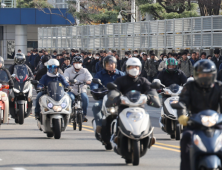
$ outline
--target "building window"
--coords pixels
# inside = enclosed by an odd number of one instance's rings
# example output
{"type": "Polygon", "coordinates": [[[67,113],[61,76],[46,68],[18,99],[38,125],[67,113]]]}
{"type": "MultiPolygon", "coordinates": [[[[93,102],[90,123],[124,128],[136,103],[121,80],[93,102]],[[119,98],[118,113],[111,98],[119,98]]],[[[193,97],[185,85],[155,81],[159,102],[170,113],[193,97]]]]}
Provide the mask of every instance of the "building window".
{"type": "Polygon", "coordinates": [[[38,48],[38,41],[28,41],[27,44],[27,48],[38,48]]]}

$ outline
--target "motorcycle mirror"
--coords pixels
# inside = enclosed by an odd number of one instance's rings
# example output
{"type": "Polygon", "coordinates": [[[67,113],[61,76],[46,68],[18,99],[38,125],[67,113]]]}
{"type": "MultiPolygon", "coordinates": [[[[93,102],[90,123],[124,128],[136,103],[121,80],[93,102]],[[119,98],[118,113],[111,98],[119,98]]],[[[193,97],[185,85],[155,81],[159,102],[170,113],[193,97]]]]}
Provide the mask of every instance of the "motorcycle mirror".
{"type": "Polygon", "coordinates": [[[92,82],[96,84],[100,84],[101,86],[101,80],[97,78],[93,78],[92,82]]]}
{"type": "Polygon", "coordinates": [[[35,80],[33,80],[32,79],[31,84],[35,85],[39,84],[39,81],[35,80]]]}
{"type": "Polygon", "coordinates": [[[115,90],[117,87],[117,85],[112,82],[109,83],[105,86],[110,90],[115,90]]]}
{"type": "Polygon", "coordinates": [[[14,78],[17,76],[14,74],[12,74],[11,77],[14,78]]]}
{"type": "Polygon", "coordinates": [[[171,107],[174,109],[185,109],[186,107],[183,103],[179,102],[175,102],[177,103],[171,103],[171,107]]]}

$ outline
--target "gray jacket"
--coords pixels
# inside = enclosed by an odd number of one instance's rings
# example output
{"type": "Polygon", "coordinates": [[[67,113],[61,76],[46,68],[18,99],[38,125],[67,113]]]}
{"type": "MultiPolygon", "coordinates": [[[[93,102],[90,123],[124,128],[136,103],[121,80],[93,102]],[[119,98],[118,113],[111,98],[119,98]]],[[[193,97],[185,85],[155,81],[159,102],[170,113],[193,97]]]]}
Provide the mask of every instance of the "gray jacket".
{"type": "Polygon", "coordinates": [[[177,61],[182,63],[179,64],[179,69],[184,72],[184,74],[187,76],[185,77],[189,77],[193,75],[193,67],[191,61],[187,59],[188,60],[183,61],[185,60],[180,59],[180,60],[177,61]]]}
{"type": "MultiPolygon", "coordinates": [[[[78,75],[75,79],[80,82],[83,82],[92,81],[92,76],[86,68],[82,68],[78,71],[80,72],[76,72],[73,66],[71,67],[66,69],[64,73],[64,77],[65,77],[67,81],[74,79],[74,78],[78,73],[78,75]]],[[[87,85],[83,85],[82,84],[80,93],[87,93],[87,85]]],[[[72,92],[77,95],[78,87],[77,85],[73,85],[72,87],[73,91],[72,92]]]]}
{"type": "Polygon", "coordinates": [[[160,65],[159,63],[158,71],[161,72],[165,67],[166,61],[161,61],[160,65]]]}

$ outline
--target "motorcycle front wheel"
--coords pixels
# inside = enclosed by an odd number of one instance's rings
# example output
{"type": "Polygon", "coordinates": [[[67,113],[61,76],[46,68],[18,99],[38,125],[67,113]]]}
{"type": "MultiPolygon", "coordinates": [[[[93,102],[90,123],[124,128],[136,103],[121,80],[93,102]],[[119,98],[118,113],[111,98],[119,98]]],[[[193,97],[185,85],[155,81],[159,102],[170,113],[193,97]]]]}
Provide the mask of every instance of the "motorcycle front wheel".
{"type": "Polygon", "coordinates": [[[82,114],[78,114],[78,123],[79,131],[82,131],[82,114]]]}
{"type": "Polygon", "coordinates": [[[53,130],[54,138],[56,139],[60,139],[61,135],[61,119],[53,119],[53,130]]]}
{"type": "Polygon", "coordinates": [[[18,118],[18,122],[21,126],[24,122],[24,105],[21,105],[20,103],[19,107],[18,118]]]}
{"type": "Polygon", "coordinates": [[[132,162],[134,166],[135,166],[139,165],[140,153],[140,141],[133,140],[132,143],[132,162]]]}

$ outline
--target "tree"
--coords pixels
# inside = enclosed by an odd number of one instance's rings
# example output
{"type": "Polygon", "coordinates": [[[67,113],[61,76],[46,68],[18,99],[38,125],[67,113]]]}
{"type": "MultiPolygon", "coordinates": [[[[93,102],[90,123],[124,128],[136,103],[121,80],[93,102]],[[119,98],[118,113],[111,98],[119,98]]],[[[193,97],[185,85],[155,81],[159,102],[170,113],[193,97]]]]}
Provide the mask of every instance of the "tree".
{"type": "MultiPolygon", "coordinates": [[[[17,4],[17,8],[34,8],[36,7],[35,2],[36,1],[30,0],[17,0],[16,3],[17,4]]],[[[48,3],[47,0],[38,0],[38,4],[40,4],[42,8],[49,8],[47,7],[52,8],[54,7],[48,3]]]]}
{"type": "MultiPolygon", "coordinates": [[[[91,1],[85,0],[81,0],[80,3],[80,12],[77,12],[76,9],[76,2],[74,1],[68,1],[69,6],[68,11],[70,13],[75,17],[79,19],[81,24],[98,24],[115,23],[118,21],[117,17],[119,13],[119,11],[124,10],[130,10],[130,1],[124,0],[89,0],[91,1]]],[[[127,15],[123,13],[123,20],[126,21],[127,21],[127,15]]]]}
{"type": "Polygon", "coordinates": [[[149,13],[153,15],[155,19],[171,19],[176,18],[191,17],[195,17],[199,16],[197,12],[198,5],[195,3],[191,3],[190,0],[186,1],[187,0],[157,0],[157,3],[151,3],[141,4],[141,1],[144,1],[142,0],[138,0],[139,7],[142,13],[149,13]]]}
{"type": "Polygon", "coordinates": [[[200,10],[201,16],[215,15],[219,15],[221,3],[221,0],[198,0],[198,2],[200,10]]]}

